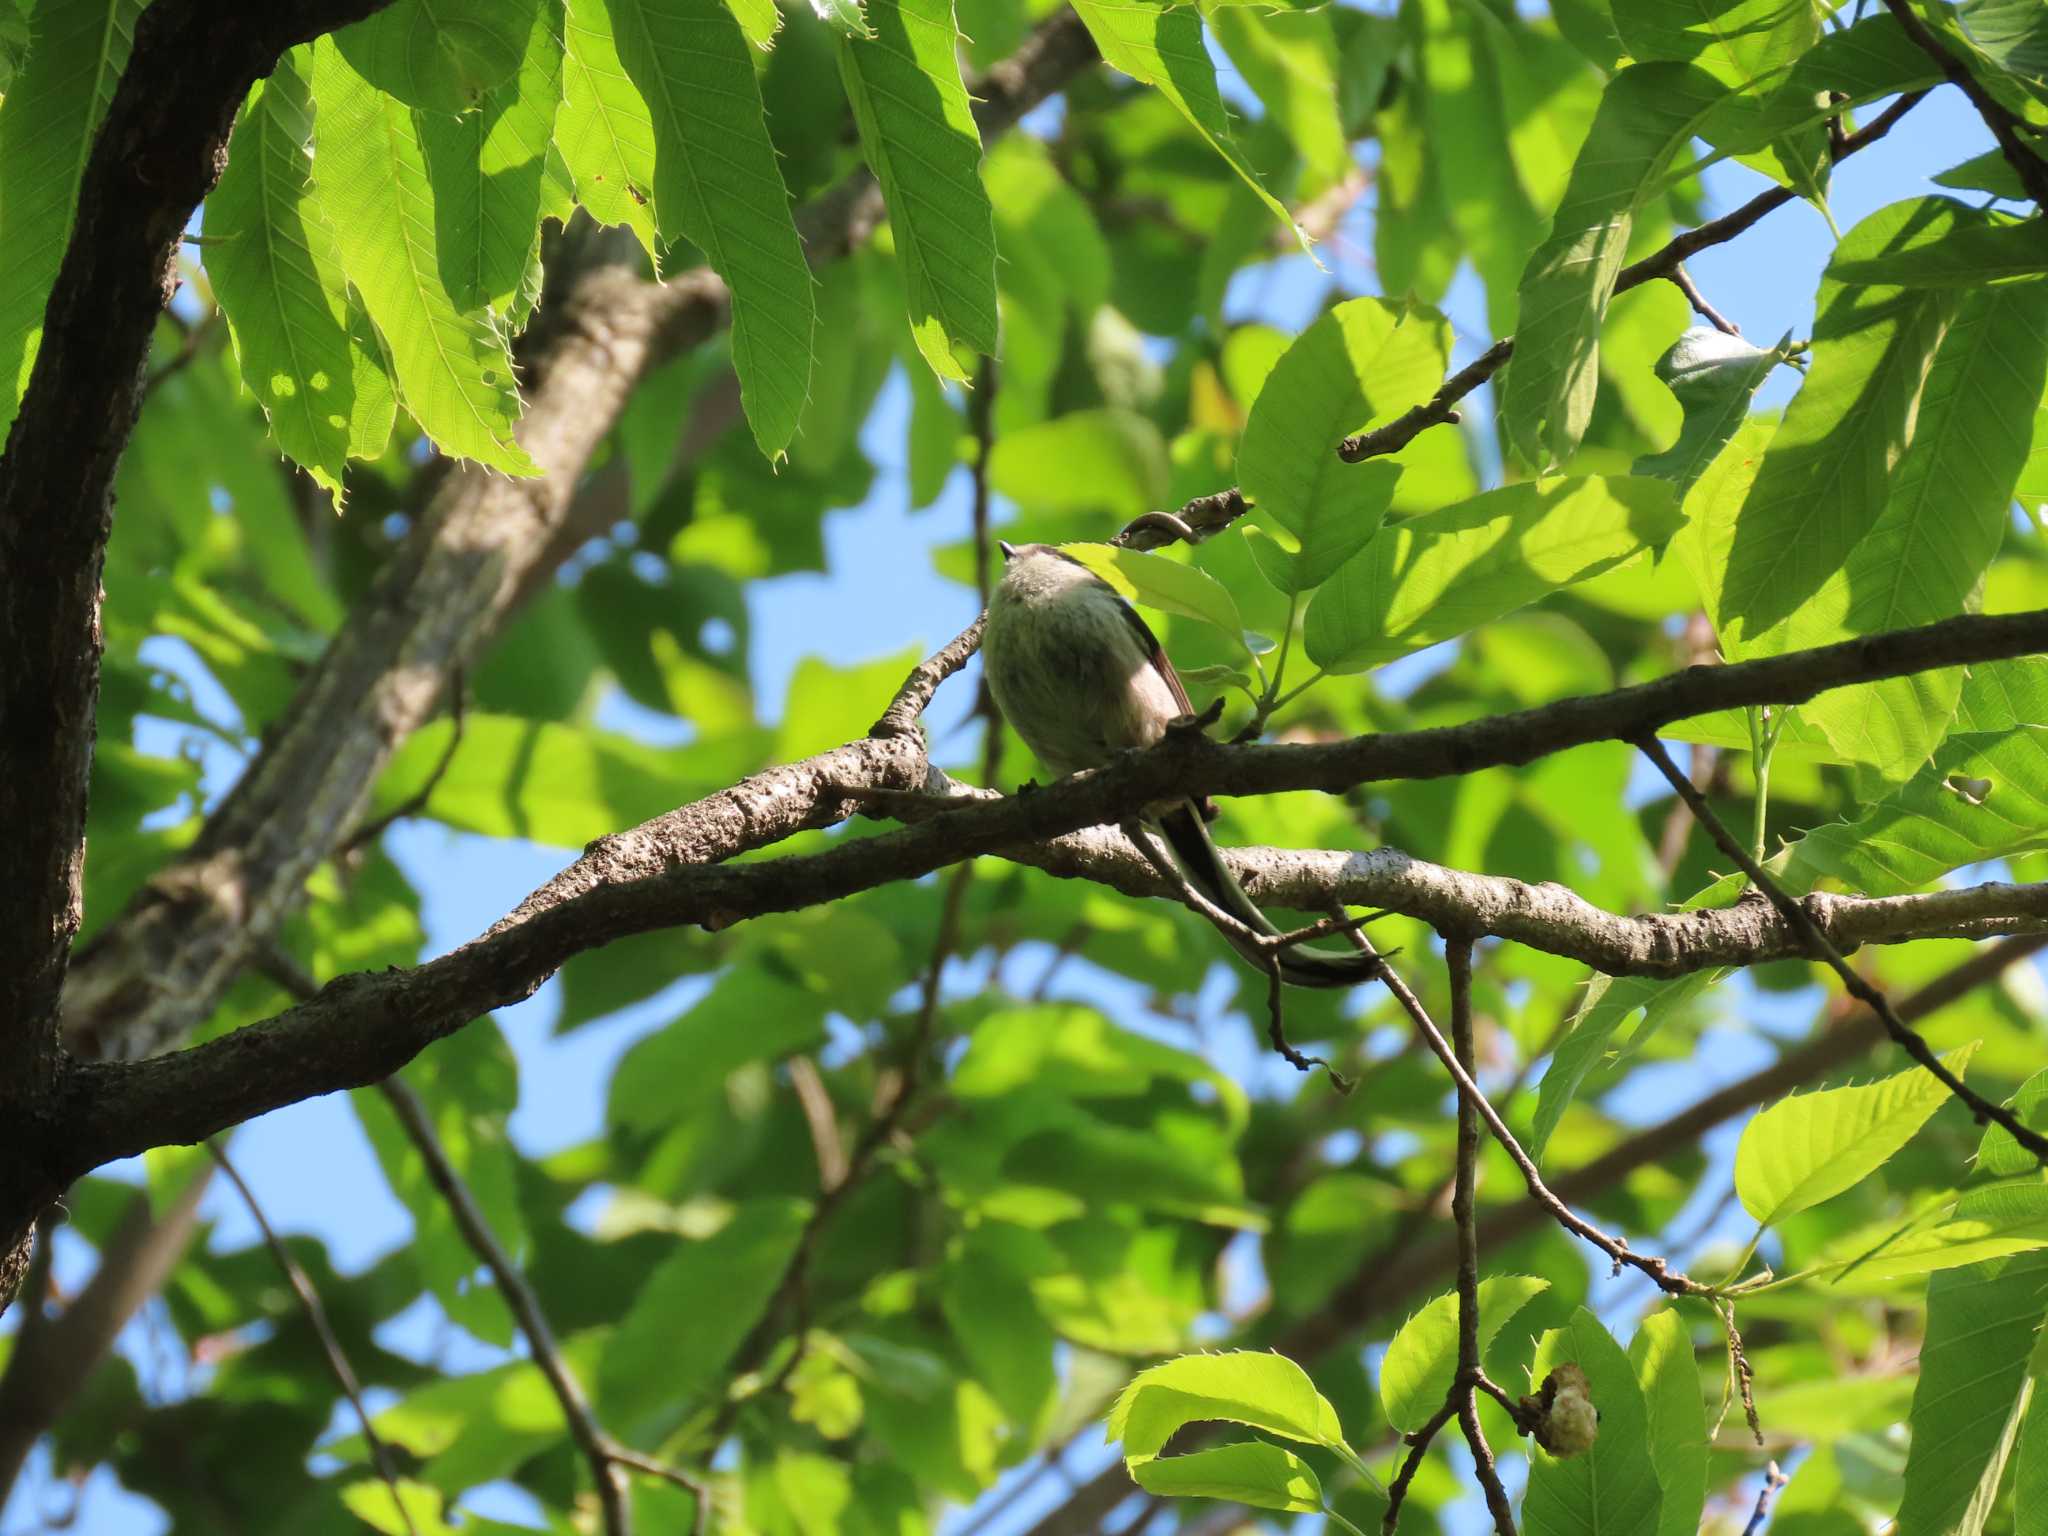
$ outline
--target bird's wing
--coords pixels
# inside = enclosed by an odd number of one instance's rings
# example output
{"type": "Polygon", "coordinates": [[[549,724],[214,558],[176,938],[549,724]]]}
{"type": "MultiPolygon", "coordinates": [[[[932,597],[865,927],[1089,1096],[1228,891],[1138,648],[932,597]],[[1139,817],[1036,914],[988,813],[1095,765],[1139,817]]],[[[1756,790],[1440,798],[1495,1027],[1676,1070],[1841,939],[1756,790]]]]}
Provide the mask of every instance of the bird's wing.
{"type": "Polygon", "coordinates": [[[1165,682],[1181,714],[1190,716],[1195,713],[1184,687],[1157,637],[1134,607],[1119,594],[1115,594],[1122,612],[1152,667],[1165,682]]]}

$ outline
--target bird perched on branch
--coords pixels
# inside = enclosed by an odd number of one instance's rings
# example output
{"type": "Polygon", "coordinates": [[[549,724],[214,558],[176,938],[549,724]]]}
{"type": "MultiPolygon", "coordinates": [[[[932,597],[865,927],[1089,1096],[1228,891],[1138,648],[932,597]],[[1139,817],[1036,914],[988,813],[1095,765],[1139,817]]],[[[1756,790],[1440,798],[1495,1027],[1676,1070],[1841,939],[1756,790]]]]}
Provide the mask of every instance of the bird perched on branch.
{"type": "MultiPolygon", "coordinates": [[[[1104,764],[1120,752],[1153,745],[1175,720],[1193,715],[1186,691],[1149,625],[1119,593],[1085,565],[1050,545],[1001,543],[1006,568],[991,597],[981,649],[988,687],[1003,715],[1049,769],[1062,776],[1104,764]]],[[[1336,953],[1302,944],[1269,947],[1258,942],[1282,934],[1244,892],[1219,855],[1205,825],[1214,808],[1190,797],[1147,806],[1143,822],[1126,829],[1156,863],[1150,828],[1162,833],[1187,884],[1233,922],[1217,925],[1234,949],[1262,972],[1278,968],[1282,980],[1300,987],[1345,988],[1376,977],[1380,960],[1370,953],[1336,953]]]]}

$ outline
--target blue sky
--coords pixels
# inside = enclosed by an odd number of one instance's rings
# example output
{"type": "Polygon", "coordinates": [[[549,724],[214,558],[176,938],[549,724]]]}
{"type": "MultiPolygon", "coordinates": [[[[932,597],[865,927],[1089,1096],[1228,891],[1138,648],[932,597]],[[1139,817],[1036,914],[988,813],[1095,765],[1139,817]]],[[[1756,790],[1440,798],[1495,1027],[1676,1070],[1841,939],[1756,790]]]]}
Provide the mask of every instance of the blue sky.
{"type": "MultiPolygon", "coordinates": [[[[776,715],[797,662],[821,650],[839,665],[943,642],[974,616],[972,592],[937,577],[924,553],[959,540],[970,524],[966,475],[958,472],[935,507],[910,514],[903,464],[908,389],[899,373],[889,381],[864,431],[878,473],[866,501],[826,518],[827,572],[782,577],[750,586],[750,667],[764,714],[776,715]]],[[[407,1239],[410,1221],[383,1182],[345,1099],[337,1096],[284,1109],[238,1130],[231,1152],[277,1228],[322,1238],[340,1269],[353,1272],[407,1239]]],[[[676,1016],[703,983],[690,981],[629,1012],[559,1040],[548,1033],[559,1004],[553,982],[528,1003],[497,1015],[522,1064],[522,1096],[511,1130],[522,1149],[539,1153],[587,1138],[599,1129],[608,1073],[627,1045],[676,1016]]],[[[387,846],[421,892],[429,954],[459,945],[503,914],[509,894],[536,887],[569,861],[573,851],[472,837],[420,822],[392,829],[387,846]]],[[[1774,214],[1748,238],[1700,255],[1689,266],[1706,295],[1753,339],[1765,343],[1810,325],[1814,289],[1835,238],[1817,211],[1797,203],[1774,214]]],[[[1956,91],[1941,89],[1880,147],[1839,168],[1831,204],[1844,231],[1879,205],[1930,190],[1924,178],[1990,146],[1989,136],[1956,91]]],[[[1372,292],[1370,215],[1361,207],[1326,249],[1327,275],[1303,258],[1283,258],[1239,279],[1229,303],[1232,320],[1260,319],[1294,330],[1314,315],[1330,290],[1372,292]]],[[[1708,1058],[1649,1077],[1621,1109],[1645,1121],[1753,1069],[1772,1053],[1765,1040],[1728,1030],[1708,1058]]],[[[160,1515],[100,1473],[84,1488],[78,1530],[97,1536],[150,1536],[166,1527],[160,1515]]],[[[457,1335],[425,1302],[390,1327],[392,1348],[482,1365],[502,1357],[457,1335]]],[[[1226,1066],[1244,1071],[1251,1087],[1291,1087],[1293,1075],[1258,1053],[1248,1031],[1220,1013],[1229,989],[1214,975],[1201,994],[1210,1037],[1241,1040],[1226,1066]]],[[[36,1529],[71,1502],[37,1461],[0,1517],[0,1536],[36,1529]]],[[[206,1203],[216,1247],[237,1248],[257,1240],[253,1221],[218,1180],[206,1203]]],[[[1063,1492],[1063,1479],[1028,1468],[1012,1477],[1031,1482],[988,1535],[1020,1529],[1063,1492]]],[[[1463,279],[1448,302],[1464,360],[1486,344],[1477,285],[1463,279]]],[[[1763,185],[1740,167],[1722,166],[1707,175],[1714,210],[1731,208],[1763,185]]],[[[1065,990],[1126,1015],[1134,1002],[1105,980],[1069,966],[1065,990]]],[[[971,680],[954,681],[931,716],[942,743],[972,697],[971,680]]],[[[67,1288],[83,1280],[91,1263],[83,1245],[65,1238],[58,1248],[58,1277],[67,1288]]],[[[1719,1193],[1738,1127],[1711,1138],[1717,1160],[1702,1186],[1705,1206],[1719,1193]]],[[[140,1321],[123,1341],[148,1381],[163,1379],[140,1321]]],[[[1074,1476],[1090,1476],[1107,1454],[1086,1435],[1067,1459],[1074,1476]]],[[[621,700],[611,700],[602,718],[617,729],[643,730],[649,722],[621,700]]],[[[517,1519],[524,1511],[519,1495],[480,1498],[477,1512],[517,1519]]],[[[1605,1309],[1621,1310],[1643,1299],[1627,1284],[1602,1292],[1605,1309]]],[[[1763,397],[1767,404],[1789,398],[1797,378],[1782,369],[1763,397]]],[[[215,762],[208,790],[221,791],[233,765],[215,762]]],[[[166,729],[141,744],[171,751],[177,734],[166,729]]],[[[224,697],[200,700],[223,719],[233,714],[224,697]]],[[[984,971],[956,967],[955,982],[969,985],[984,971]]],[[[1035,975],[1033,957],[1021,956],[1019,975],[1035,975]]],[[[177,665],[185,659],[169,649],[153,659],[177,665]]],[[[1255,1288],[1256,1270],[1244,1271],[1237,1283],[1255,1288]]],[[[134,1178],[139,1164],[108,1171],[134,1178]]],[[[1695,1211],[1674,1225],[1690,1232],[1695,1211]]]]}

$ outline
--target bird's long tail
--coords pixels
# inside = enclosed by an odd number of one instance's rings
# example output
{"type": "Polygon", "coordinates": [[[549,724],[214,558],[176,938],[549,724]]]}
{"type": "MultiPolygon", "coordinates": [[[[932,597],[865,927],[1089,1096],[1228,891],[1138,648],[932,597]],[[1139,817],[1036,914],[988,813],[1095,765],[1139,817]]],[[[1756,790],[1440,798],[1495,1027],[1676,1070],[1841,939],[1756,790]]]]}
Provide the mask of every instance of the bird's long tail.
{"type": "MultiPolygon", "coordinates": [[[[1193,803],[1183,802],[1160,818],[1159,825],[1188,881],[1217,906],[1254,932],[1271,937],[1281,932],[1248,897],[1222,859],[1193,803]]],[[[1276,957],[1282,979],[1291,985],[1329,989],[1350,987],[1377,978],[1379,959],[1365,952],[1335,952],[1300,943],[1272,952],[1259,950],[1225,929],[1225,939],[1250,963],[1263,972],[1276,957]]]]}

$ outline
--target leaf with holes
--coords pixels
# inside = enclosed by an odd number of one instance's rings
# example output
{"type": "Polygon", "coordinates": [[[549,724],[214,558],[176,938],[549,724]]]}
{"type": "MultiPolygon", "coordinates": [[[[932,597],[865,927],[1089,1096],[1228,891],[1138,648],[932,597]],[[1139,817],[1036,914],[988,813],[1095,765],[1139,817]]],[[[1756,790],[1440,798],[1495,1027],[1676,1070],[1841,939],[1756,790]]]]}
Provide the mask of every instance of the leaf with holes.
{"type": "Polygon", "coordinates": [[[206,204],[207,226],[218,243],[208,251],[207,270],[231,333],[244,381],[266,413],[276,444],[340,502],[355,405],[347,284],[333,233],[319,217],[309,174],[313,121],[310,88],[292,55],[252,91],[235,129],[233,156],[206,204]]]}
{"type": "Polygon", "coordinates": [[[439,114],[461,114],[480,107],[486,93],[513,77],[525,55],[541,0],[394,0],[376,13],[333,34],[336,46],[366,81],[408,105],[439,114]]]}
{"type": "Polygon", "coordinates": [[[412,110],[374,88],[351,68],[329,39],[315,44],[316,192],[322,214],[335,236],[345,269],[387,346],[401,396],[424,432],[446,451],[516,475],[539,474],[513,436],[520,409],[507,342],[482,314],[458,306],[442,282],[436,236],[435,198],[412,110]]]}

